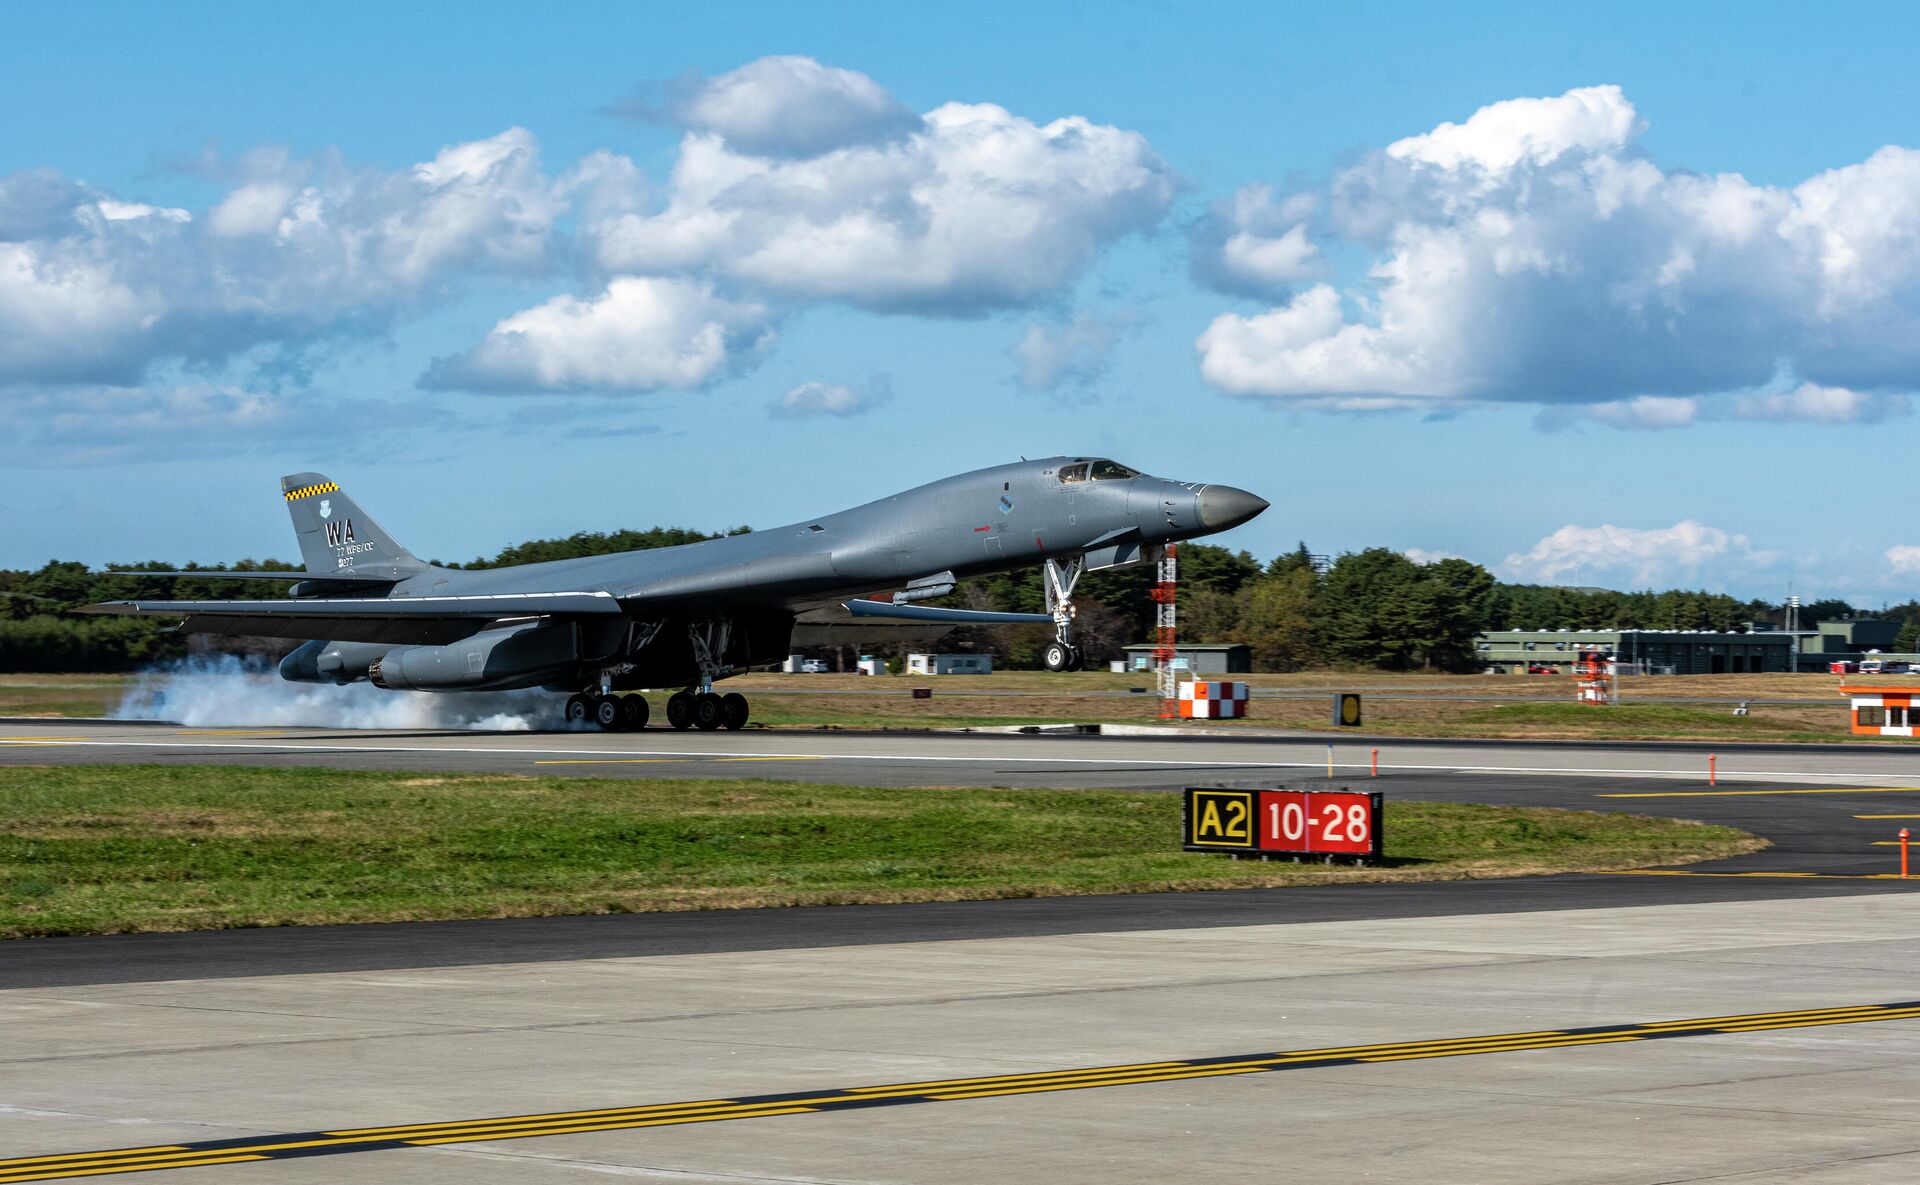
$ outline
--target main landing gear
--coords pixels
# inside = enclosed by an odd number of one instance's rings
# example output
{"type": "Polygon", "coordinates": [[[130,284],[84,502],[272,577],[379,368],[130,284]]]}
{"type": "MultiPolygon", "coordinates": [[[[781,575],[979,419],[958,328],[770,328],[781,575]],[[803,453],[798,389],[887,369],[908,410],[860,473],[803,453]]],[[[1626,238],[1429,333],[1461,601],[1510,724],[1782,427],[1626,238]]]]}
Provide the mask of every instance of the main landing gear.
{"type": "MultiPolygon", "coordinates": [[[[671,695],[666,704],[667,723],[675,729],[736,730],[745,726],[749,717],[749,705],[746,697],[738,693],[717,694],[710,691],[700,692],[690,688],[671,695]]],[[[640,694],[599,695],[595,692],[572,695],[566,702],[565,715],[569,724],[577,726],[596,726],[607,731],[635,731],[646,727],[650,719],[649,702],[640,694]]]]}
{"type": "Polygon", "coordinates": [[[643,696],[606,694],[590,692],[571,696],[565,703],[565,719],[572,725],[595,725],[607,731],[633,731],[646,727],[650,713],[649,705],[643,696]]]}
{"type": "Polygon", "coordinates": [[[1054,622],[1055,638],[1043,651],[1044,666],[1051,671],[1068,671],[1081,669],[1085,660],[1082,651],[1072,642],[1072,626],[1075,610],[1072,600],[1072,593],[1085,567],[1084,555],[1067,560],[1048,558],[1043,572],[1047,609],[1054,622]]]}
{"type": "MultiPolygon", "coordinates": [[[[713,681],[733,672],[733,667],[725,661],[732,632],[731,620],[718,619],[688,623],[689,641],[699,675],[698,683],[672,695],[666,702],[667,723],[675,729],[736,730],[745,726],[749,716],[748,699],[738,693],[716,694],[712,689],[713,681]]],[[[565,704],[567,722],[576,726],[595,725],[609,731],[629,731],[644,728],[649,719],[648,702],[639,694],[616,695],[610,689],[612,678],[631,669],[602,670],[599,688],[571,696],[565,704]]]]}
{"type": "Polygon", "coordinates": [[[728,729],[735,730],[744,727],[750,714],[747,699],[739,693],[717,694],[711,691],[700,691],[690,688],[672,695],[667,702],[667,721],[673,728],[681,730],[697,727],[702,730],[728,729]]]}
{"type": "Polygon", "coordinates": [[[713,681],[731,672],[733,668],[725,659],[732,633],[732,621],[723,618],[688,623],[689,642],[699,671],[699,683],[669,697],[667,705],[668,724],[681,731],[693,726],[705,731],[720,729],[737,730],[746,724],[749,713],[747,699],[738,693],[716,694],[712,689],[713,681]]]}

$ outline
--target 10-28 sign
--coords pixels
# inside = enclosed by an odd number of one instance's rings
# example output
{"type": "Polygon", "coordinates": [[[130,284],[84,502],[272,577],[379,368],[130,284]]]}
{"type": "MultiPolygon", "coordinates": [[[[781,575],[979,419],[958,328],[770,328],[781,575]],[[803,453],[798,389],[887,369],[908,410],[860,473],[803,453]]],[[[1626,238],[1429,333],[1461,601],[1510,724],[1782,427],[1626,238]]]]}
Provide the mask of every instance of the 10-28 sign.
{"type": "Polygon", "coordinates": [[[1343,855],[1379,859],[1382,853],[1382,796],[1377,793],[1338,791],[1244,790],[1188,788],[1185,792],[1184,845],[1187,850],[1294,855],[1343,855]]]}

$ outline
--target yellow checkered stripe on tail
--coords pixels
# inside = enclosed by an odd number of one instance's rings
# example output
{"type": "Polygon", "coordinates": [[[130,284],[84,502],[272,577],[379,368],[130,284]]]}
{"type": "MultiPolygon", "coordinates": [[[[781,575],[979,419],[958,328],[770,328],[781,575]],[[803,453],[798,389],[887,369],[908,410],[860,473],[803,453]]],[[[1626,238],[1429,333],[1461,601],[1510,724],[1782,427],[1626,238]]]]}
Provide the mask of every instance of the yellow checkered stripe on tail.
{"type": "Polygon", "coordinates": [[[300,487],[286,492],[285,497],[289,502],[324,493],[339,492],[339,487],[335,483],[327,482],[318,484],[300,487]]]}

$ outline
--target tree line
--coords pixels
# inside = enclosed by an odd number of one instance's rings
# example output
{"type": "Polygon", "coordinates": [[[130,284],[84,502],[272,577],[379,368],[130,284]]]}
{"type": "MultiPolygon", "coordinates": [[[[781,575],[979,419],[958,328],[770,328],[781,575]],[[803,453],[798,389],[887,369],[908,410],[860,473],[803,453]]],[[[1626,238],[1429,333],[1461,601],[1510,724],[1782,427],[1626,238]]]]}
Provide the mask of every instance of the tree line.
{"type": "MultiPolygon", "coordinates": [[[[1329,667],[1453,671],[1477,670],[1474,638],[1488,629],[1729,629],[1784,626],[1784,606],[1699,590],[1620,591],[1502,583],[1482,566],[1456,557],[1421,564],[1390,548],[1368,548],[1321,563],[1304,544],[1264,564],[1248,552],[1189,542],[1179,548],[1178,616],[1183,641],[1246,643],[1258,670],[1280,672],[1329,667]]],[[[81,563],[54,561],[32,571],[0,569],[0,672],[119,672],[187,653],[189,647],[271,651],[256,640],[184,637],[149,619],[72,615],[70,609],[96,601],[131,599],[263,599],[285,596],[285,582],[177,579],[143,575],[176,567],[159,561],[109,566],[130,571],[94,572],[81,563]]],[[[1077,590],[1076,637],[1092,662],[1121,657],[1126,644],[1147,640],[1153,620],[1152,566],[1088,573],[1077,590]]],[[[453,567],[484,568],[679,545],[720,536],[684,528],[656,527],[524,542],[453,567]]],[[[966,580],[940,605],[1028,612],[1044,611],[1043,583],[1038,569],[966,580]]],[[[1034,626],[959,630],[941,646],[989,651],[1005,666],[1037,667],[1050,630],[1034,626]]],[[[1882,612],[1904,622],[1899,650],[1920,646],[1920,602],[1910,601],[1882,612]]],[[[1844,601],[1824,600],[1801,607],[1803,628],[1857,612],[1844,601]]],[[[300,566],[270,559],[212,567],[212,571],[285,572],[300,566]]]]}

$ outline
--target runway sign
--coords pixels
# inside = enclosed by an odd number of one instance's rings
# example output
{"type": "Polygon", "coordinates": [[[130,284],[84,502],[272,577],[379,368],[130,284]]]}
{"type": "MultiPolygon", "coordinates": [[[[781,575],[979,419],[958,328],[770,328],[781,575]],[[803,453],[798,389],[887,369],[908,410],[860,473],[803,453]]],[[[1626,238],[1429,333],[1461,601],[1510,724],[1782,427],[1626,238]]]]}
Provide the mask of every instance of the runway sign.
{"type": "Polygon", "coordinates": [[[1338,693],[1333,696],[1332,709],[1332,724],[1341,727],[1358,727],[1362,722],[1361,697],[1359,693],[1338,693]]]}
{"type": "Polygon", "coordinates": [[[1186,789],[1183,832],[1185,850],[1297,856],[1338,855],[1380,860],[1383,851],[1382,794],[1345,791],[1234,790],[1190,788],[1186,789]]]}

